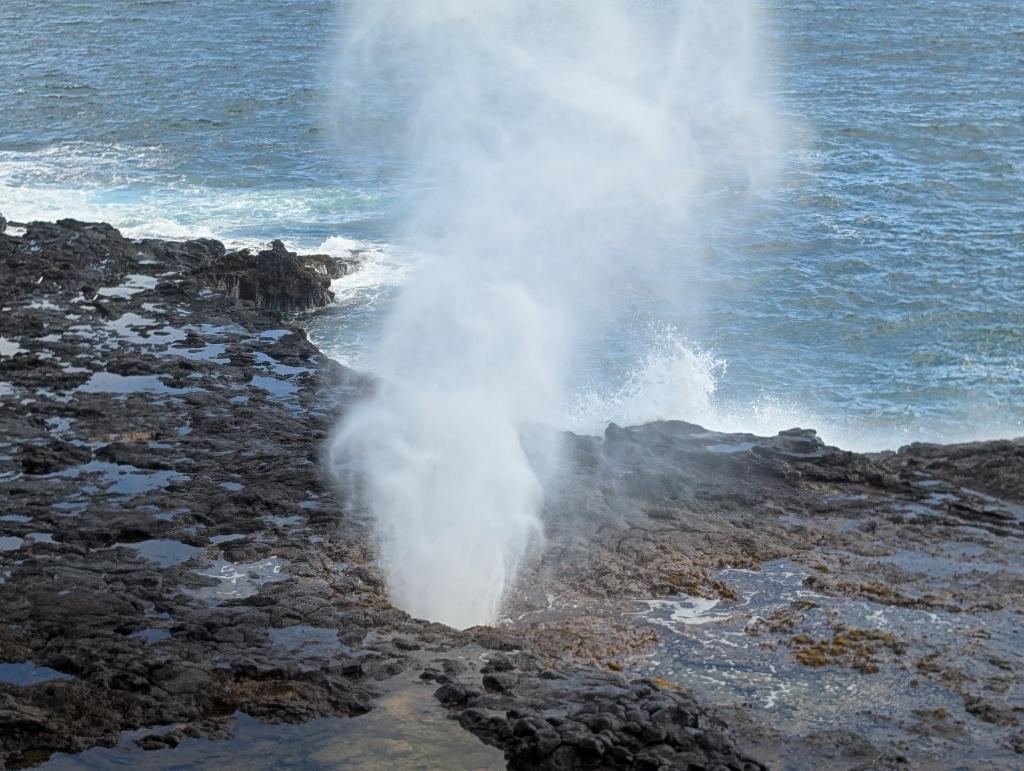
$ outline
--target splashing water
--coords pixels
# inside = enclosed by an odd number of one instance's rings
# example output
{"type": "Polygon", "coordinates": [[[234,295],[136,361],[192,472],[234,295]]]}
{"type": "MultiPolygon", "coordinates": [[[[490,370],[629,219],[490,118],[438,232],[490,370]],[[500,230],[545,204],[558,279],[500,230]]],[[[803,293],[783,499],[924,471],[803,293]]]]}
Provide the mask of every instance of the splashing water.
{"type": "Polygon", "coordinates": [[[611,421],[623,425],[638,425],[659,420],[682,419],[697,423],[707,423],[714,418],[715,408],[714,398],[718,374],[725,369],[725,363],[708,353],[687,344],[674,328],[662,328],[639,365],[628,372],[620,386],[611,388],[592,385],[576,392],[569,403],[564,418],[565,427],[577,433],[599,434],[611,421]]]}
{"type": "MultiPolygon", "coordinates": [[[[333,447],[339,466],[359,465],[394,603],[412,613],[460,627],[493,621],[518,565],[539,535],[543,482],[557,454],[526,440],[526,426],[559,424],[574,374],[594,354],[594,343],[636,316],[636,310],[691,302],[685,268],[700,259],[708,224],[726,214],[738,220],[747,200],[771,188],[779,124],[769,100],[754,3],[498,0],[487,5],[448,0],[411,4],[400,0],[359,0],[343,6],[337,73],[338,134],[347,152],[384,158],[408,171],[406,217],[396,241],[427,255],[407,275],[376,347],[362,363],[381,378],[376,395],[357,406],[339,427],[333,447]]],[[[706,403],[713,390],[713,362],[700,354],[647,360],[647,373],[667,366],[652,395],[633,382],[618,398],[639,420],[651,402],[665,397],[681,375],[695,381],[686,398],[706,403]]]]}

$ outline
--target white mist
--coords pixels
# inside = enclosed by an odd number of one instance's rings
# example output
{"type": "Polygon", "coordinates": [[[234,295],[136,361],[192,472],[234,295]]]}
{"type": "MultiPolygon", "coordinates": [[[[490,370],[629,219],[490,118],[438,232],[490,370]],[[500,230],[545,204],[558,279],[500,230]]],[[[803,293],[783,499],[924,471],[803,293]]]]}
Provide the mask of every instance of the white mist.
{"type": "Polygon", "coordinates": [[[676,267],[700,259],[700,239],[717,199],[757,193],[771,173],[777,123],[767,99],[754,3],[663,0],[421,0],[356,0],[343,5],[336,83],[339,132],[346,154],[382,158],[404,171],[408,194],[400,242],[428,255],[408,277],[385,326],[381,343],[365,364],[382,380],[378,393],[354,409],[338,430],[335,453],[360,465],[394,604],[413,614],[461,627],[493,621],[524,554],[539,539],[545,470],[536,458],[554,456],[524,444],[524,426],[558,424],[569,395],[566,386],[592,353],[593,342],[626,321],[624,311],[657,296],[660,302],[691,302],[676,267]]]}

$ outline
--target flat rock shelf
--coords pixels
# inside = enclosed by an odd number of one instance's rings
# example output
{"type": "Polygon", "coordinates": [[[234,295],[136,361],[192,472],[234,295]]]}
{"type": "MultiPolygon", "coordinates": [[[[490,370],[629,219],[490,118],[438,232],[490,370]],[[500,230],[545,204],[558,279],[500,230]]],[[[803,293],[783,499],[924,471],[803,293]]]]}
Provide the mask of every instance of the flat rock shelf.
{"type": "Polygon", "coordinates": [[[330,303],[330,280],[359,269],[359,260],[296,255],[278,241],[262,252],[228,252],[217,241],[131,241],[107,225],[69,221],[17,225],[0,220],[0,742],[0,768],[227,767],[677,768],[1017,767],[1024,752],[1021,617],[1024,606],[1024,443],[1008,441],[952,446],[916,445],[869,457],[825,446],[811,430],[794,429],[772,437],[721,434],[679,421],[607,430],[602,437],[563,435],[567,470],[545,503],[545,546],[524,567],[499,624],[460,631],[411,617],[389,605],[367,511],[325,471],[324,448],[330,431],[349,406],[376,386],[372,379],[329,360],[308,341],[294,314],[330,303]]]}

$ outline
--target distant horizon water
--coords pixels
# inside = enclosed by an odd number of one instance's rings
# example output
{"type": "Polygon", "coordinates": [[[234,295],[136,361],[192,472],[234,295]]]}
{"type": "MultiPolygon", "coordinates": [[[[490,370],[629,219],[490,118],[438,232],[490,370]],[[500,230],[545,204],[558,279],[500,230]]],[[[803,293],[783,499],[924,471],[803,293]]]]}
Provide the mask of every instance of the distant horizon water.
{"type": "MultiPolygon", "coordinates": [[[[594,339],[594,360],[574,374],[575,388],[564,406],[563,428],[596,432],[605,423],[677,418],[724,430],[764,433],[799,425],[818,429],[825,440],[848,449],[881,450],[914,441],[959,441],[1024,435],[1024,137],[1024,80],[1014,74],[1024,68],[1024,4],[1010,0],[832,3],[774,0],[763,5],[779,75],[777,98],[792,132],[780,185],[768,195],[741,202],[749,215],[702,235],[700,260],[688,261],[675,280],[693,288],[678,302],[638,308],[632,324],[594,339]]],[[[0,213],[14,220],[72,217],[110,222],[132,237],[215,237],[239,246],[280,238],[299,251],[343,251],[354,246],[369,248],[367,269],[337,282],[338,304],[302,318],[314,342],[335,358],[358,367],[380,339],[382,321],[411,270],[426,270],[445,255],[426,255],[397,232],[408,176],[396,158],[367,155],[338,144],[330,90],[337,19],[334,0],[100,1],[26,2],[0,7],[6,54],[0,62],[0,213]]]]}

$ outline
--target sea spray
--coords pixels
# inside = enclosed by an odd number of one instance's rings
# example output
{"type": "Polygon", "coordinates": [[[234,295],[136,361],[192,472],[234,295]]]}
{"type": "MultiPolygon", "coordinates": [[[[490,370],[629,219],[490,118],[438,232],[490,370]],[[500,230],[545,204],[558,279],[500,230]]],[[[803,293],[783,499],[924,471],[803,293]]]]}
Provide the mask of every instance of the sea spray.
{"type": "Polygon", "coordinates": [[[718,377],[725,368],[725,362],[693,345],[688,344],[677,330],[667,325],[651,325],[651,339],[641,360],[613,385],[606,383],[591,383],[575,391],[566,407],[562,425],[577,433],[600,434],[611,421],[626,426],[638,425],[659,420],[685,419],[691,422],[709,425],[717,420],[715,397],[718,377]]]}
{"type": "Polygon", "coordinates": [[[636,309],[691,302],[681,265],[693,265],[721,202],[761,190],[772,175],[777,122],[767,100],[756,8],[744,0],[718,3],[641,0],[496,0],[492,2],[355,0],[343,4],[336,81],[338,134],[345,154],[378,156],[403,171],[407,196],[399,242],[428,256],[409,273],[386,321],[379,346],[361,363],[378,375],[380,386],[346,416],[336,435],[333,452],[340,466],[359,467],[368,505],[377,521],[381,555],[393,602],[411,613],[461,627],[492,621],[525,553],[539,542],[543,484],[558,454],[525,440],[527,426],[559,424],[574,371],[586,366],[593,342],[625,322],[636,309]]]}

